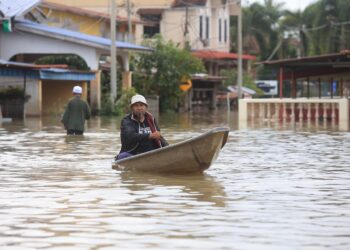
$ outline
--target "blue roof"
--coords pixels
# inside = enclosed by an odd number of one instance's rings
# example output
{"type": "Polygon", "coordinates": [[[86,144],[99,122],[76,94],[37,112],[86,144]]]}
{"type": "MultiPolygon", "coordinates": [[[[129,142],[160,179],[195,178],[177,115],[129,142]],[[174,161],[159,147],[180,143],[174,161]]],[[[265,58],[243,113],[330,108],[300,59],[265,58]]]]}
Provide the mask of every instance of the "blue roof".
{"type": "Polygon", "coordinates": [[[40,0],[1,0],[0,3],[0,14],[1,18],[7,18],[22,15],[26,12],[30,10],[36,5],[42,1],[40,0]]]}
{"type": "Polygon", "coordinates": [[[63,80],[86,81],[95,80],[95,73],[90,71],[81,71],[65,69],[55,68],[47,68],[43,69],[34,67],[39,65],[19,62],[13,62],[0,59],[0,64],[7,67],[0,67],[0,76],[15,77],[23,77],[25,76],[29,78],[39,79],[56,80],[63,80]]]}
{"type": "MultiPolygon", "coordinates": [[[[15,28],[23,32],[27,32],[42,35],[48,37],[53,37],[57,39],[68,40],[72,42],[82,44],[93,47],[109,50],[111,45],[111,40],[106,38],[86,34],[78,32],[60,28],[53,27],[41,24],[28,21],[16,21],[15,28]]],[[[153,49],[146,47],[126,42],[116,41],[116,45],[117,49],[133,50],[138,51],[150,51],[153,49]]]]}
{"type": "Polygon", "coordinates": [[[59,80],[66,80],[83,81],[87,81],[94,80],[95,78],[95,73],[91,72],[74,72],[70,70],[60,69],[41,69],[40,71],[39,69],[40,75],[40,79],[59,80]]]}

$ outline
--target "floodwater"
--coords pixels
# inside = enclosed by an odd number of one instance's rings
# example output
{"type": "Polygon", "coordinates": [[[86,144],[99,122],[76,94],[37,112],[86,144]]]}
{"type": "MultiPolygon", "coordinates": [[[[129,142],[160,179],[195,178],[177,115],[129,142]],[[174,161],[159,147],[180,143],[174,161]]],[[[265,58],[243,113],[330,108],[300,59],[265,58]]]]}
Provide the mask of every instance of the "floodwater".
{"type": "Polygon", "coordinates": [[[231,126],[228,141],[216,161],[203,175],[183,176],[174,176],[119,172],[111,169],[111,161],[119,148],[119,120],[110,118],[95,118],[88,123],[88,130],[83,137],[66,137],[57,118],[33,118],[0,125],[0,249],[7,249],[226,249],[248,250],[253,249],[291,249],[316,250],[323,249],[350,249],[350,133],[338,131],[336,127],[327,125],[317,126],[301,124],[251,124],[243,130],[236,123],[236,114],[217,113],[197,115],[181,114],[161,117],[160,121],[163,133],[170,143],[190,138],[216,126],[231,126]]]}

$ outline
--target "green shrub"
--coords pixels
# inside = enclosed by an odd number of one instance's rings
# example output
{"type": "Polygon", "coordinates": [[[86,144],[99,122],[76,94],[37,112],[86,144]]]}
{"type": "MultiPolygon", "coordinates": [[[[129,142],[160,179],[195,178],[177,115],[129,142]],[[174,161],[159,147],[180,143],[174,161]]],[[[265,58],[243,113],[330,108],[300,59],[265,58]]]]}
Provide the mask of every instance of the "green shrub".
{"type": "Polygon", "coordinates": [[[4,89],[0,89],[0,100],[7,100],[16,99],[20,99],[24,101],[27,101],[30,97],[29,95],[25,95],[24,90],[23,88],[15,87],[10,86],[10,87],[4,89]]]}

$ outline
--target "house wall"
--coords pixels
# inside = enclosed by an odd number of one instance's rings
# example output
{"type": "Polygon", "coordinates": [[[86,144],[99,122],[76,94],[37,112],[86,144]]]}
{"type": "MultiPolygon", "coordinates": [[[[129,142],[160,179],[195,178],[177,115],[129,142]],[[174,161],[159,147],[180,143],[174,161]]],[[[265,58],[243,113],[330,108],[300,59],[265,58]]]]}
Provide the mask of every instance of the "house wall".
{"type": "MultiPolygon", "coordinates": [[[[204,49],[209,49],[229,52],[230,46],[229,38],[230,15],[237,15],[239,8],[236,0],[228,0],[224,5],[222,0],[208,0],[206,6],[200,7],[188,7],[188,19],[189,39],[191,48],[195,50],[204,49]],[[209,17],[210,21],[209,30],[209,37],[208,42],[203,42],[209,45],[204,45],[199,36],[199,18],[200,14],[204,17],[209,17]],[[219,34],[219,19],[222,19],[222,32],[224,28],[224,20],[227,20],[227,35],[228,41],[218,42],[219,34]]],[[[138,19],[137,10],[141,8],[147,8],[154,9],[161,8],[165,9],[163,13],[160,25],[161,33],[165,40],[172,41],[179,43],[183,46],[185,43],[184,30],[186,18],[186,8],[170,8],[175,0],[130,0],[132,8],[133,18],[138,19]]],[[[48,0],[50,2],[84,8],[109,14],[110,12],[110,0],[48,0]]],[[[117,15],[124,17],[128,17],[125,0],[116,0],[117,6],[117,15]]],[[[133,30],[136,44],[140,44],[143,39],[143,25],[137,24],[133,30]]],[[[86,21],[86,25],[80,25],[81,32],[103,30],[101,27],[97,29],[96,25],[86,21]]],[[[76,20],[67,16],[68,23],[75,21],[82,22],[86,19],[76,20]]],[[[66,16],[63,12],[62,16],[66,16]]],[[[109,26],[105,29],[109,30],[109,26]]]]}
{"type": "Polygon", "coordinates": [[[59,10],[55,10],[46,8],[42,8],[47,18],[41,20],[41,22],[47,25],[55,27],[63,28],[83,33],[97,36],[108,37],[110,36],[110,32],[109,21],[107,23],[107,19],[101,18],[96,17],[96,18],[80,15],[59,10]]]}
{"type": "Polygon", "coordinates": [[[61,81],[47,80],[42,81],[42,115],[59,115],[64,113],[64,109],[70,98],[72,98],[72,91],[73,87],[77,85],[82,87],[83,89],[82,99],[87,100],[87,83],[85,82],[80,83],[72,82],[61,81]]]}
{"type": "MultiPolygon", "coordinates": [[[[109,13],[110,0],[49,0],[49,2],[73,6],[106,13],[109,13]]],[[[147,6],[150,8],[159,8],[167,6],[170,6],[173,2],[173,0],[130,0],[131,3],[134,9],[137,9],[141,7],[139,6],[147,6]]],[[[117,14],[122,16],[126,14],[125,7],[125,0],[115,0],[116,3],[118,7],[117,8],[117,14]]]]}
{"type": "MultiPolygon", "coordinates": [[[[188,8],[187,26],[188,30],[188,40],[193,50],[209,49],[229,52],[230,47],[229,44],[229,13],[227,8],[223,8],[223,4],[218,7],[220,8],[211,8],[210,1],[208,1],[208,5],[204,7],[188,8]],[[221,41],[219,41],[219,21],[220,19],[222,24],[221,27],[221,41]],[[224,32],[225,20],[227,25],[226,42],[224,39],[224,32]],[[207,38],[206,21],[209,17],[208,34],[207,38]],[[200,17],[202,17],[202,27],[200,24],[200,17]]],[[[182,47],[185,45],[186,9],[184,8],[177,8],[173,9],[169,9],[163,12],[161,23],[161,32],[165,40],[170,40],[181,45],[182,47]]]]}
{"type": "MultiPolygon", "coordinates": [[[[25,94],[31,96],[28,100],[24,105],[24,114],[27,115],[41,115],[41,98],[40,81],[39,79],[35,79],[27,78],[25,81],[25,94]]],[[[18,76],[8,77],[0,76],[0,90],[5,89],[9,87],[15,87],[23,89],[24,87],[24,78],[23,76],[19,77],[18,76]]]]}
{"type": "Polygon", "coordinates": [[[3,89],[5,89],[11,86],[12,87],[14,87],[23,88],[24,84],[24,80],[23,77],[14,77],[0,76],[0,90],[3,89]]]}
{"type": "Polygon", "coordinates": [[[79,56],[83,58],[92,71],[98,69],[98,63],[100,55],[96,51],[96,49],[89,47],[85,45],[76,44],[71,42],[65,41],[59,39],[55,39],[38,35],[30,34],[22,32],[11,32],[13,33],[1,34],[0,37],[0,54],[2,59],[8,60],[14,56],[20,54],[64,54],[74,54],[79,56]]]}
{"type": "MultiPolygon", "coordinates": [[[[95,15],[97,16],[88,16],[81,12],[81,14],[68,12],[58,9],[43,7],[41,8],[47,17],[40,19],[40,22],[49,26],[67,29],[87,34],[106,38],[110,38],[110,24],[109,19],[107,14],[106,17],[95,15]]],[[[128,25],[126,22],[120,23],[117,22],[117,35],[116,39],[119,41],[128,41],[128,25]]],[[[135,29],[135,24],[132,24],[132,32],[131,37],[133,40],[135,29]]]]}

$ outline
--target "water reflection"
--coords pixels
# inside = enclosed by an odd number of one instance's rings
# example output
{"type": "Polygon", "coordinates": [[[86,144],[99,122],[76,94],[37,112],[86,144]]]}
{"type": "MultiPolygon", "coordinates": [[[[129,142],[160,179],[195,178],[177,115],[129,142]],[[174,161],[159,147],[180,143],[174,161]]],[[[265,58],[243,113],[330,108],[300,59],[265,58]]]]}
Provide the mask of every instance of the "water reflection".
{"type": "Polygon", "coordinates": [[[162,175],[133,172],[132,171],[126,172],[118,172],[121,177],[122,183],[126,185],[130,190],[134,191],[138,191],[145,190],[156,187],[165,187],[174,189],[175,188],[183,192],[186,197],[195,199],[198,201],[209,202],[217,206],[225,206],[225,202],[226,196],[224,189],[219,182],[215,180],[215,178],[206,174],[198,174],[186,176],[172,175],[162,175]]]}

